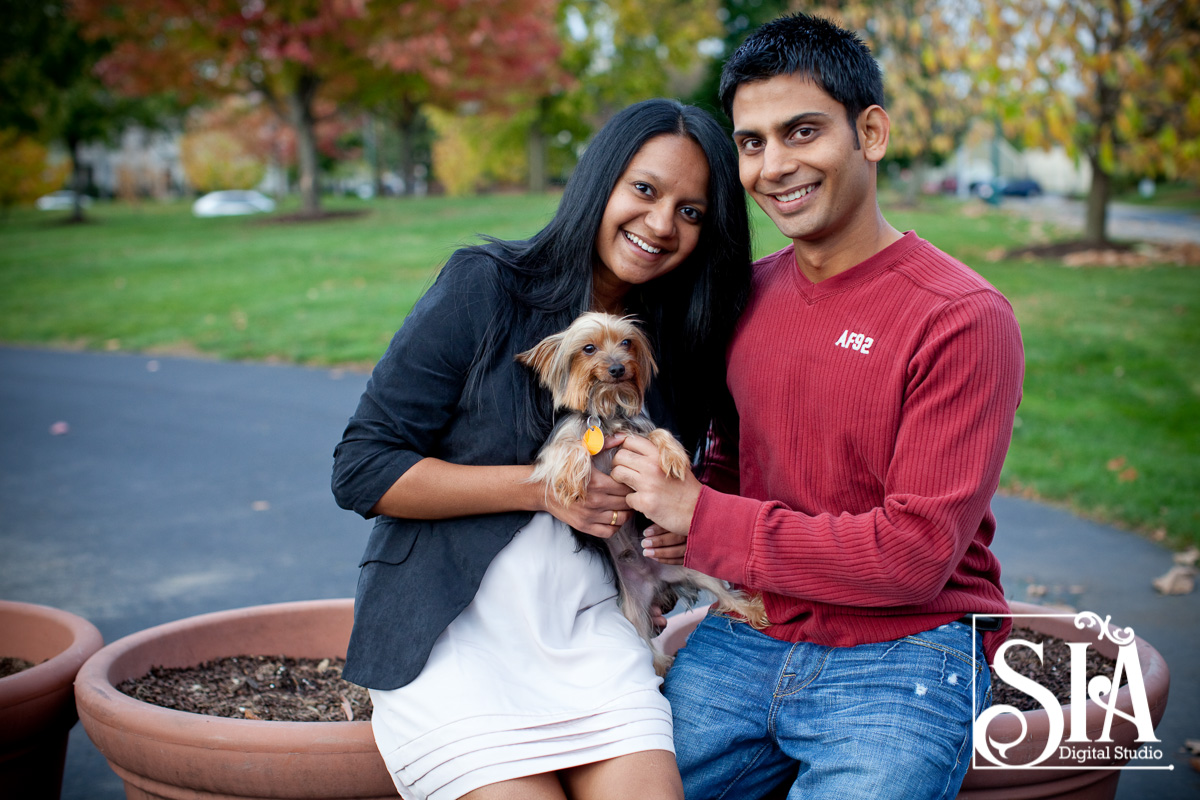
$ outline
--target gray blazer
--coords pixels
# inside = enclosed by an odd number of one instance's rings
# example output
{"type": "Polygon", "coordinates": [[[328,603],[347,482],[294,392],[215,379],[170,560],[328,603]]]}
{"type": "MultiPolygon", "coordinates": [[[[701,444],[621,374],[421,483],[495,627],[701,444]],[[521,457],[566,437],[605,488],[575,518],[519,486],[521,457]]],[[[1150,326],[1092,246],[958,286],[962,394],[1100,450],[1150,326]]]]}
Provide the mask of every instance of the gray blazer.
{"type": "MultiPolygon", "coordinates": [[[[522,413],[517,400],[526,390],[519,383],[514,355],[533,345],[523,331],[512,330],[487,357],[480,386],[473,403],[463,397],[468,368],[498,304],[509,302],[496,279],[496,264],[485,254],[458,252],[445,265],[436,281],[413,309],[375,369],[334,453],[332,489],[339,505],[370,519],[372,507],[405,471],[426,456],[461,464],[494,465],[530,463],[541,443],[515,423],[522,413]]],[[[362,559],[345,678],[355,683],[379,689],[395,689],[413,680],[423,667],[435,639],[472,599],[491,560],[532,517],[532,513],[516,512],[432,521],[377,517],[362,559]]]]}

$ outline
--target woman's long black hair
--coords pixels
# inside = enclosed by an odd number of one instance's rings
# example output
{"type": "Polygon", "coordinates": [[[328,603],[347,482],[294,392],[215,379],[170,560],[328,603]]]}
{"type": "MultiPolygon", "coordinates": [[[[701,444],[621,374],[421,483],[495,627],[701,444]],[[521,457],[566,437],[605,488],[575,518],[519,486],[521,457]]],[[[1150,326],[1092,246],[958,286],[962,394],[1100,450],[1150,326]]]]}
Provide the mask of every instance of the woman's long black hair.
{"type": "MultiPolygon", "coordinates": [[[[494,319],[476,357],[477,363],[500,336],[521,328],[518,319],[532,320],[533,339],[521,346],[531,346],[543,336],[565,328],[578,315],[591,309],[596,238],[607,203],[620,176],[647,141],[660,135],[682,135],[699,144],[709,163],[708,207],[703,218],[698,244],[687,260],[667,274],[631,288],[625,299],[627,308],[641,320],[656,349],[660,371],[657,386],[674,417],[678,435],[690,449],[699,445],[713,417],[726,412],[725,347],[749,296],[751,245],[745,198],[738,177],[736,156],[729,137],[706,111],[666,99],[652,99],[630,106],[613,117],[591,141],[569,180],[555,216],[539,233],[524,241],[489,240],[478,247],[500,262],[499,281],[513,299],[504,318],[494,319]]],[[[549,430],[551,409],[530,375],[530,397],[526,422],[544,435],[549,430]]]]}

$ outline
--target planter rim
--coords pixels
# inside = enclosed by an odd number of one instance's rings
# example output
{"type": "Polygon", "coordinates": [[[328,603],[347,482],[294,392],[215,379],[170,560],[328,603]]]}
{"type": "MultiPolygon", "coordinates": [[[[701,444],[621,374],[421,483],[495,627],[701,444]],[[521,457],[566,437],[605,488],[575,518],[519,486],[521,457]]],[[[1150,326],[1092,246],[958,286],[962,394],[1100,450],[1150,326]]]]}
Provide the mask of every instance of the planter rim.
{"type": "Polygon", "coordinates": [[[5,693],[23,703],[60,692],[64,684],[70,685],[69,677],[75,674],[87,660],[103,647],[103,638],[96,626],[82,616],[54,607],[20,601],[0,600],[0,616],[22,616],[61,626],[70,632],[72,640],[66,648],[33,667],[0,679],[0,685],[5,693]]]}
{"type": "Polygon", "coordinates": [[[81,712],[91,718],[85,722],[119,728],[127,735],[191,746],[201,741],[220,742],[221,749],[235,749],[245,752],[279,752],[296,749],[334,753],[344,752],[362,738],[363,730],[370,737],[370,722],[363,720],[330,722],[318,721],[282,721],[227,718],[166,708],[139,700],[118,691],[110,676],[117,661],[146,644],[166,635],[262,615],[282,615],[307,612],[335,612],[353,609],[353,598],[295,601],[238,608],[193,616],[145,629],[122,638],[102,648],[84,664],[76,679],[76,699],[81,712]],[[260,734],[270,728],[269,742],[260,734]]]}

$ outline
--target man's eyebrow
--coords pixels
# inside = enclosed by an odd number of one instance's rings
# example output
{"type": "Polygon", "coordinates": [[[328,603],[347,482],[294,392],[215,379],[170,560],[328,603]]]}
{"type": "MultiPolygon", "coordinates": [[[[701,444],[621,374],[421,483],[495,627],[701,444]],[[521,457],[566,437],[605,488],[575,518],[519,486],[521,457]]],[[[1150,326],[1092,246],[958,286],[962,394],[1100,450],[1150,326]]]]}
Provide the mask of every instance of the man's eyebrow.
{"type": "MultiPolygon", "coordinates": [[[[802,122],[811,121],[826,121],[831,119],[831,115],[825,112],[817,111],[803,111],[775,126],[779,129],[787,129],[802,122]]],[[[736,129],[733,133],[733,137],[760,135],[758,131],[750,129],[736,129]]]]}

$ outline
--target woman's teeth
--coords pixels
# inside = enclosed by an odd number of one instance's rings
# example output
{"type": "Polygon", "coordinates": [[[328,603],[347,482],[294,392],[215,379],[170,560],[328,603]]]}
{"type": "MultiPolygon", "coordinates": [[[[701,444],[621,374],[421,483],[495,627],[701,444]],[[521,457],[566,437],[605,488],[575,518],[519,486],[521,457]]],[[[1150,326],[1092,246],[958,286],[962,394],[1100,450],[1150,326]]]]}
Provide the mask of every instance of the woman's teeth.
{"type": "Polygon", "coordinates": [[[639,237],[629,232],[623,232],[627,239],[646,252],[652,254],[658,254],[662,252],[661,248],[654,247],[649,244],[639,237]]]}

